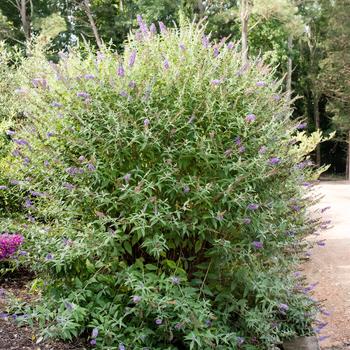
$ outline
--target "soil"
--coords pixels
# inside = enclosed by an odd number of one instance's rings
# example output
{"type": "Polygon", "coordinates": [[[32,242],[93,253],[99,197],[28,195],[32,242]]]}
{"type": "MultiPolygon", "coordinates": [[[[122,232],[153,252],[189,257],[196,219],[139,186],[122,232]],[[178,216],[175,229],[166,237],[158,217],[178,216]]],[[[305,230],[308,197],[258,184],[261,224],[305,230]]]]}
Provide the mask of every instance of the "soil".
{"type": "Polygon", "coordinates": [[[33,277],[25,271],[21,271],[8,277],[0,279],[0,350],[81,350],[86,349],[82,342],[77,341],[77,342],[73,344],[51,341],[40,341],[40,336],[38,330],[23,326],[19,326],[15,321],[13,317],[7,315],[7,303],[10,296],[22,301],[30,301],[32,297],[27,291],[26,285],[33,277]]]}
{"type": "Polygon", "coordinates": [[[321,349],[338,350],[350,349],[350,182],[322,182],[318,187],[317,191],[324,195],[319,208],[324,208],[330,206],[330,208],[323,213],[325,220],[332,220],[329,228],[322,230],[316,240],[321,240],[326,239],[326,246],[320,246],[316,245],[311,252],[310,260],[305,265],[305,271],[307,278],[310,283],[318,283],[313,296],[317,299],[323,302],[325,309],[331,314],[328,316],[322,315],[318,318],[328,323],[320,335],[330,337],[320,342],[321,349]]]}

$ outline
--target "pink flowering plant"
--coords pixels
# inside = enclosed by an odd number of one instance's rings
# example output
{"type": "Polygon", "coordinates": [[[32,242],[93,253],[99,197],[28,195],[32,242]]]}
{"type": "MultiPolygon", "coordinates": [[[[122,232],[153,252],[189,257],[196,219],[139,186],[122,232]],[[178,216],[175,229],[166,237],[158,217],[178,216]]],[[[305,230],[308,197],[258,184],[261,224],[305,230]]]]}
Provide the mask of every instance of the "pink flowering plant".
{"type": "Polygon", "coordinates": [[[99,349],[270,349],[287,338],[314,333],[312,325],[318,305],[303,291],[303,281],[293,273],[306,244],[302,238],[315,229],[318,220],[310,220],[305,210],[313,201],[310,182],[316,177],[306,156],[322,138],[318,133],[308,138],[290,119],[291,111],[281,90],[281,83],[274,80],[273,71],[258,59],[242,67],[237,45],[227,42],[212,43],[201,26],[189,25],[173,30],[161,25],[159,35],[138,17],[140,29],[131,35],[122,55],[107,48],[96,54],[90,47],[80,47],[61,54],[58,64],[46,61],[43,55],[26,58],[18,69],[17,107],[24,117],[19,124],[16,114],[11,125],[2,126],[7,153],[0,162],[0,175],[2,214],[21,228],[28,247],[27,265],[37,274],[36,286],[42,286],[40,303],[30,306],[31,322],[38,320],[46,336],[68,339],[85,335],[91,345],[99,349]]]}
{"type": "Polygon", "coordinates": [[[4,234],[0,234],[0,261],[3,260],[11,258],[17,251],[23,242],[23,236],[19,234],[15,234],[3,233],[4,234]]]}

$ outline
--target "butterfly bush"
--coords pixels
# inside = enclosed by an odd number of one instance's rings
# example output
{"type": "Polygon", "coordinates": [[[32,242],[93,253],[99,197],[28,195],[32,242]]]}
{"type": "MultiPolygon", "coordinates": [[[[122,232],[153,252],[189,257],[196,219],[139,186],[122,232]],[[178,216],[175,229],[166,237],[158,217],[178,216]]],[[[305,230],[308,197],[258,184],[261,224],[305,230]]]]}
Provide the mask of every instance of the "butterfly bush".
{"type": "Polygon", "coordinates": [[[317,177],[307,156],[321,139],[319,132],[309,136],[290,120],[291,110],[271,68],[265,67],[257,60],[242,68],[238,45],[223,41],[212,43],[203,26],[185,25],[178,29],[169,29],[159,22],[160,33],[155,34],[157,26],[150,28],[138,15],[139,30],[131,34],[122,56],[106,48],[96,53],[86,45],[61,54],[59,63],[47,62],[42,54],[24,59],[18,71],[15,89],[27,91],[19,96],[15,91],[17,112],[27,116],[19,124],[14,116],[0,125],[2,149],[6,150],[0,161],[0,204],[7,219],[0,224],[18,226],[25,237],[28,250],[27,265],[34,270],[42,288],[40,302],[27,310],[43,327],[44,335],[68,340],[80,335],[86,337],[91,346],[101,349],[268,349],[292,336],[313,334],[312,324],[318,304],[303,292],[303,281],[293,273],[306,246],[303,237],[315,229],[318,221],[309,219],[306,208],[315,201],[312,195],[313,180],[317,177]]]}

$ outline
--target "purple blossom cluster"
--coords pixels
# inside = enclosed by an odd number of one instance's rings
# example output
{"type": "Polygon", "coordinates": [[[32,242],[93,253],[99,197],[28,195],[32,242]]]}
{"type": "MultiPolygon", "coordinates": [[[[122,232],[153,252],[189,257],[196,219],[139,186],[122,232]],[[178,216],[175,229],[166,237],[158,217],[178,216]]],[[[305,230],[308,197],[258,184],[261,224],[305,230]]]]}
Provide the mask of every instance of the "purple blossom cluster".
{"type": "Polygon", "coordinates": [[[296,127],[297,130],[303,130],[307,127],[307,123],[299,123],[296,127]]]}
{"type": "Polygon", "coordinates": [[[256,119],[256,115],[254,114],[248,114],[247,116],[246,114],[245,121],[248,123],[253,123],[256,119]]]}
{"type": "Polygon", "coordinates": [[[2,233],[4,234],[0,234],[0,260],[7,259],[11,257],[17,250],[22,243],[23,243],[24,239],[22,235],[18,234],[2,233]]]}
{"type": "Polygon", "coordinates": [[[33,86],[36,88],[41,88],[45,89],[48,88],[48,84],[46,79],[42,78],[34,78],[32,81],[33,86]]]}
{"type": "Polygon", "coordinates": [[[263,242],[258,241],[254,241],[253,240],[252,245],[253,248],[258,250],[259,249],[263,249],[264,245],[263,246],[263,242]]]}
{"type": "Polygon", "coordinates": [[[278,165],[281,161],[282,160],[278,157],[273,157],[268,160],[268,164],[272,166],[274,165],[278,165]]]}
{"type": "Polygon", "coordinates": [[[94,328],[92,331],[91,337],[92,339],[90,340],[90,344],[94,346],[95,344],[96,346],[96,339],[98,336],[99,332],[97,328],[94,328]]]}
{"type": "Polygon", "coordinates": [[[85,171],[81,168],[74,167],[70,167],[66,169],[66,171],[69,175],[74,176],[74,175],[83,174],[84,172],[85,171]]]}

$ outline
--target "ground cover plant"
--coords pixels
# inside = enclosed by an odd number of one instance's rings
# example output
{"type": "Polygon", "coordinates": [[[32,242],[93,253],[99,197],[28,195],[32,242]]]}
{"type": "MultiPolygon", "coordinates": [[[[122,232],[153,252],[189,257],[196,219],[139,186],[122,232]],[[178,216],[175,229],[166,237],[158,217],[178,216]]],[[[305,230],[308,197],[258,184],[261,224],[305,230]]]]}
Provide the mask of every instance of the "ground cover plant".
{"type": "Polygon", "coordinates": [[[43,54],[35,51],[17,68],[15,98],[16,111],[2,121],[0,173],[2,215],[1,230],[23,234],[25,254],[19,258],[37,274],[32,289],[40,295],[40,301],[28,309],[27,322],[38,322],[45,335],[69,340],[82,335],[97,349],[270,349],[287,338],[313,333],[317,304],[306,294],[313,287],[305,287],[294,269],[305,246],[303,237],[314,230],[318,220],[309,219],[306,210],[313,200],[307,193],[315,176],[306,157],[322,138],[318,132],[309,137],[302,131],[303,125],[290,121],[291,110],[282,92],[281,82],[274,80],[273,70],[258,59],[243,68],[236,44],[227,41],[211,42],[200,25],[185,25],[179,29],[167,29],[163,24],[147,26],[139,16],[140,30],[131,35],[122,55],[108,48],[96,53],[86,46],[61,54],[59,63],[47,62],[43,54]]]}

